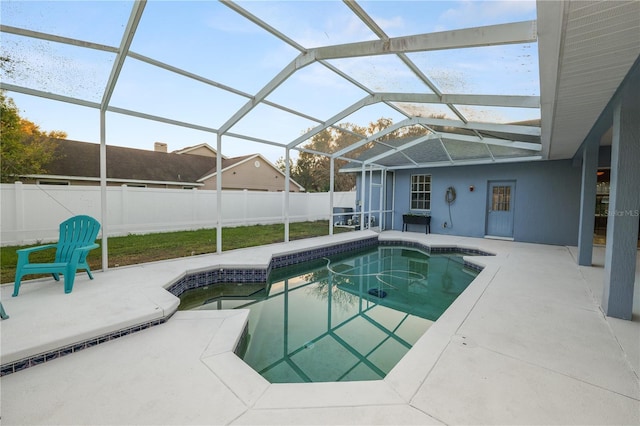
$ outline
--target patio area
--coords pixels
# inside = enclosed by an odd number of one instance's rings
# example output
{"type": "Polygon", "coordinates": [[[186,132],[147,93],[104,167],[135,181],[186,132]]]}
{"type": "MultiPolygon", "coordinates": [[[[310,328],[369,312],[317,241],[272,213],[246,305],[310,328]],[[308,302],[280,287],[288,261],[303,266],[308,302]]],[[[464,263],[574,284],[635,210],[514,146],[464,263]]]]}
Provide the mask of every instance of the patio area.
{"type": "MultiPolygon", "coordinates": [[[[93,281],[79,274],[72,294],[63,294],[62,284],[47,280],[24,282],[19,297],[11,298],[12,285],[1,286],[2,301],[11,319],[0,322],[2,365],[65,346],[126,330],[121,336],[1,377],[2,424],[515,424],[640,424],[640,299],[634,302],[634,321],[626,321],[605,317],[599,307],[604,277],[604,247],[594,247],[594,267],[577,266],[577,247],[553,246],[474,238],[393,231],[379,233],[379,239],[402,240],[437,246],[476,248],[497,256],[468,258],[486,267],[465,292],[425,334],[383,381],[367,382],[296,384],[270,384],[232,353],[247,320],[247,310],[175,312],[179,300],[163,289],[189,271],[249,266],[267,266],[271,256],[377,236],[370,230],[108,270],[96,273],[93,281]]],[[[640,258],[636,264],[636,299],[640,297],[640,258]]]]}

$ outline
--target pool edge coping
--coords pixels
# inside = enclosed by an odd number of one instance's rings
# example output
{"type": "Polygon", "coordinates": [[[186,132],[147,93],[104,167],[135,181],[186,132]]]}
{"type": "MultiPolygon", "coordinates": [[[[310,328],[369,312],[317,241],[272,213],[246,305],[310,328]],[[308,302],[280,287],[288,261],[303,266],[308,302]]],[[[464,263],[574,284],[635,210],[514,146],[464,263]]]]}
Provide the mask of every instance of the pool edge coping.
{"type": "MultiPolygon", "coordinates": [[[[89,338],[44,351],[8,362],[0,365],[0,377],[20,371],[76,352],[80,350],[98,345],[169,321],[178,310],[177,297],[168,289],[180,280],[194,273],[201,273],[223,268],[233,269],[239,265],[223,267],[224,263],[215,263],[205,267],[186,269],[160,286],[175,298],[176,302],[162,310],[162,316],[138,323],[134,323],[125,327],[105,332],[89,338]]],[[[432,248],[463,249],[477,250],[492,256],[496,254],[466,245],[462,247],[458,244],[443,244],[423,242],[418,242],[412,238],[403,238],[405,234],[392,237],[380,239],[381,234],[374,234],[368,233],[368,235],[356,235],[337,242],[331,240],[305,251],[311,251],[359,242],[376,240],[376,245],[381,242],[410,243],[416,244],[430,251],[432,248]]],[[[292,255],[300,252],[294,248],[271,253],[267,274],[270,269],[274,257],[292,255]]],[[[404,360],[413,349],[413,347],[384,378],[373,382],[386,381],[389,377],[404,360]]],[[[236,338],[236,347],[242,336],[245,326],[243,326],[236,338]]],[[[453,307],[460,298],[466,289],[445,312],[443,316],[453,307]]],[[[433,326],[419,338],[416,344],[425,338],[433,326]]],[[[480,276],[482,270],[469,286],[470,288],[480,276]]],[[[259,373],[255,372],[247,365],[250,370],[260,377],[259,373]]],[[[407,237],[411,237],[411,233],[406,233],[407,237]]],[[[335,384],[344,384],[337,381],[335,384]]],[[[304,385],[313,385],[312,382],[304,385]]],[[[274,249],[278,249],[278,243],[274,249]]],[[[301,259],[298,263],[305,261],[301,259]]]]}

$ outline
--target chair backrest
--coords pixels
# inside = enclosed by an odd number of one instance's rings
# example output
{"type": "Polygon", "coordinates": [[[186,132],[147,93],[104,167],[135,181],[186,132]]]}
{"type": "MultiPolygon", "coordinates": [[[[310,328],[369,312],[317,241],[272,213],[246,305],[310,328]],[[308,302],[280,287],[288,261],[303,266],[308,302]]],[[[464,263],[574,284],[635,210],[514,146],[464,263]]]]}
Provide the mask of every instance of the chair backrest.
{"type": "MultiPolygon", "coordinates": [[[[95,242],[100,229],[100,223],[95,219],[89,216],[83,215],[79,215],[70,218],[60,224],[59,240],[57,245],[55,262],[66,262],[70,260],[74,250],[79,247],[90,245],[95,242]]],[[[86,253],[79,259],[82,263],[86,257],[86,253]]]]}

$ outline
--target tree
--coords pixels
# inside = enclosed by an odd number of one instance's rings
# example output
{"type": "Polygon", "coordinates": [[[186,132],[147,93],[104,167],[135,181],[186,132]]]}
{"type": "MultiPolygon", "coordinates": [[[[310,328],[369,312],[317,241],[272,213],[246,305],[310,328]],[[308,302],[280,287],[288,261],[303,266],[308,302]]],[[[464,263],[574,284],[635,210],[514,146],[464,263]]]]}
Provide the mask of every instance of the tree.
{"type": "Polygon", "coordinates": [[[19,111],[13,100],[5,95],[4,91],[0,91],[0,154],[1,158],[0,165],[0,183],[10,183],[16,181],[22,176],[30,174],[41,174],[46,172],[45,166],[55,157],[56,144],[52,138],[66,138],[67,134],[62,131],[52,131],[48,132],[42,131],[38,125],[20,116],[19,111]]]}
{"type": "MultiPolygon", "coordinates": [[[[327,128],[313,136],[308,144],[303,147],[315,151],[329,153],[334,153],[350,146],[359,141],[375,134],[391,126],[394,122],[388,118],[381,118],[371,123],[365,128],[349,123],[343,123],[331,128],[327,128]]],[[[297,161],[291,165],[291,177],[309,192],[325,192],[329,190],[330,184],[330,159],[326,156],[301,151],[297,161]]],[[[347,164],[347,160],[335,159],[334,187],[335,191],[349,191],[355,187],[356,179],[355,174],[338,173],[339,169],[347,164]]],[[[377,139],[381,141],[425,135],[427,131],[423,126],[412,126],[398,129],[377,139]]],[[[370,142],[349,152],[346,156],[350,158],[358,158],[363,152],[372,147],[375,142],[370,142]]],[[[284,170],[284,160],[280,159],[277,164],[284,170]]]]}

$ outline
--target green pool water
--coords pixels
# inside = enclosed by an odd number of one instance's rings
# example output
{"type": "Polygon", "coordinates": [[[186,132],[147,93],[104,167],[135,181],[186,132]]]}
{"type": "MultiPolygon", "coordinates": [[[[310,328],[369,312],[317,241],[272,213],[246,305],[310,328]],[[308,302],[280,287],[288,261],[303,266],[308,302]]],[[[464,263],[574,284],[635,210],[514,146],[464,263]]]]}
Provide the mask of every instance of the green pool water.
{"type": "Polygon", "coordinates": [[[348,257],[340,256],[275,270],[266,285],[244,285],[232,284],[218,285],[185,293],[181,309],[220,309],[249,308],[250,312],[247,338],[239,354],[250,366],[272,383],[318,382],[373,380],[382,379],[478,274],[463,267],[462,257],[457,255],[428,255],[416,249],[393,247],[377,247],[348,257]]]}

